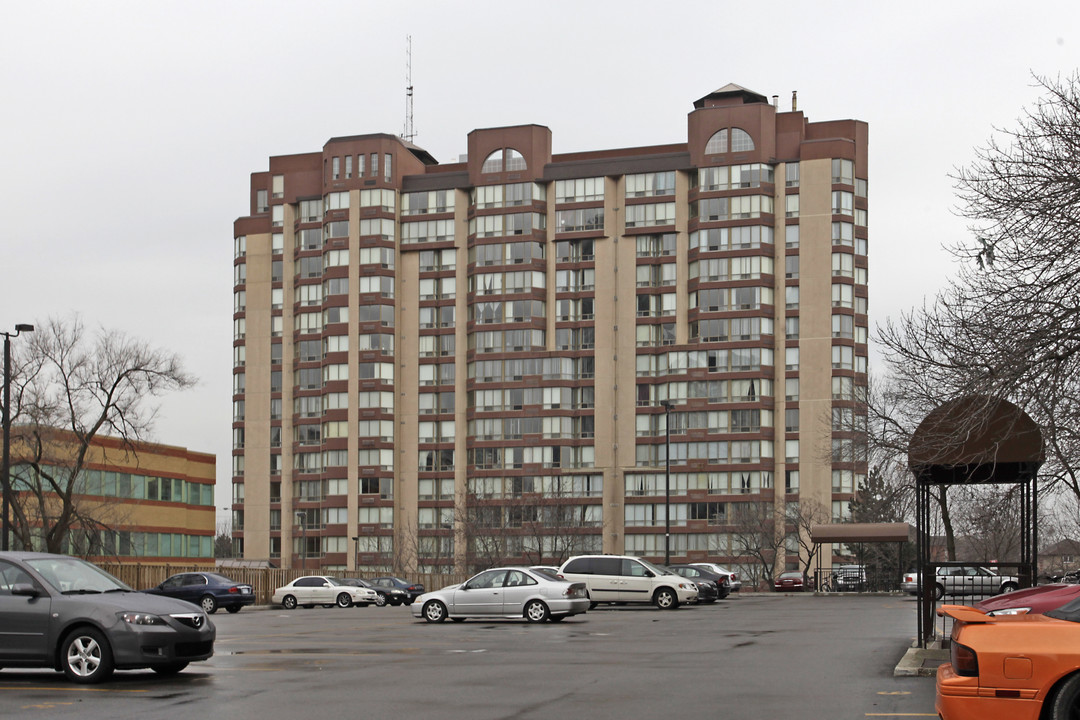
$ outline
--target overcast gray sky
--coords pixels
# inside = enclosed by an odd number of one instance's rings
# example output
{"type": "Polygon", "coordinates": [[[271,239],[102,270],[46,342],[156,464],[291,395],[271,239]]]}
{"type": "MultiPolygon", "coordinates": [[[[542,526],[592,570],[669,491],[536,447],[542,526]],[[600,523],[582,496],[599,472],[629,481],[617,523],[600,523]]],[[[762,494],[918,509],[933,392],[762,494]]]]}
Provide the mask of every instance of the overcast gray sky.
{"type": "Polygon", "coordinates": [[[771,3],[598,1],[500,2],[143,2],[63,2],[2,0],[0,35],[0,185],[4,222],[0,235],[0,329],[79,312],[87,325],[118,329],[182,354],[201,385],[163,401],[156,440],[218,455],[219,507],[228,503],[231,401],[232,221],[247,212],[249,173],[268,169],[268,156],[319,150],[329,137],[376,132],[401,133],[404,127],[406,35],[411,35],[416,143],[442,162],[456,162],[474,128],[529,123],[551,127],[555,153],[684,142],[692,102],[731,81],[780,100],[781,110],[789,110],[792,90],[810,121],[855,118],[870,123],[869,201],[871,322],[876,325],[933,295],[950,273],[950,260],[940,247],[965,237],[965,223],[955,216],[951,169],[969,162],[996,127],[1010,127],[1037,96],[1031,75],[1070,75],[1080,64],[1080,2],[1029,2],[1021,13],[1014,2],[775,2],[771,3]]]}

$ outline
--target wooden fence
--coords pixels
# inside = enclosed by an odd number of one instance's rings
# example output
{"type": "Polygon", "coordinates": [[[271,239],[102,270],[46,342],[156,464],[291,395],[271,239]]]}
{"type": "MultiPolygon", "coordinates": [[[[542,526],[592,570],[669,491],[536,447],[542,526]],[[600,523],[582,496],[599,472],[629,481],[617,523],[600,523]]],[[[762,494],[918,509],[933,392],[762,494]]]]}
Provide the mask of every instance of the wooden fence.
{"type": "MultiPolygon", "coordinates": [[[[317,573],[297,569],[229,567],[217,568],[191,564],[97,563],[100,567],[136,590],[144,590],[154,587],[172,575],[187,572],[215,572],[226,576],[239,583],[251,585],[256,598],[256,604],[270,604],[274,590],[296,578],[317,573]]],[[[437,589],[466,580],[469,574],[416,574],[407,576],[408,581],[421,583],[428,590],[437,589]]],[[[355,577],[356,573],[348,571],[326,571],[318,574],[333,577],[355,577]]]]}

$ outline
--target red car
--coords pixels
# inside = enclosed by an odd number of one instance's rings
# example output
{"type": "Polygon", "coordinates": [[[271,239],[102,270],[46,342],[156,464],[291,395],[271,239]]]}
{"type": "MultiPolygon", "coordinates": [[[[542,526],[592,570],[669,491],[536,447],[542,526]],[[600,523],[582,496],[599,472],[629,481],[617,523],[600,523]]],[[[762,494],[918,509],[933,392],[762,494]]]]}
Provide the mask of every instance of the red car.
{"type": "Polygon", "coordinates": [[[792,572],[783,572],[774,582],[774,588],[776,592],[795,591],[800,592],[804,590],[804,578],[801,572],[794,571],[792,572]]]}
{"type": "Polygon", "coordinates": [[[1080,584],[1048,584],[997,595],[977,603],[975,607],[993,616],[1027,614],[1041,614],[1058,608],[1071,601],[1080,597],[1080,584]]]}

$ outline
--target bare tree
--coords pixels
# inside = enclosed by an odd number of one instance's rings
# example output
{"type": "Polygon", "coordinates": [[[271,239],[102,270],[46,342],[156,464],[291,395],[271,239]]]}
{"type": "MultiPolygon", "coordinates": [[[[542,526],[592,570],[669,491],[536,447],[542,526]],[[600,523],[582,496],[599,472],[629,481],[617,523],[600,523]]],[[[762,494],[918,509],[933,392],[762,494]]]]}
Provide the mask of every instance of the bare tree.
{"type": "Polygon", "coordinates": [[[799,565],[804,577],[804,581],[809,577],[820,546],[813,542],[812,535],[813,526],[830,522],[831,518],[831,510],[815,500],[809,499],[802,499],[798,502],[788,503],[785,509],[785,522],[789,530],[789,540],[794,546],[789,545],[787,549],[798,553],[799,565]]]}
{"type": "Polygon", "coordinates": [[[15,545],[28,549],[39,546],[51,552],[62,552],[73,530],[108,530],[115,526],[108,505],[86,497],[82,483],[84,469],[93,452],[103,452],[94,442],[105,435],[120,439],[124,456],[137,455],[137,443],[149,439],[157,409],[150,401],[170,391],[189,389],[196,381],[183,368],[179,357],[113,330],[88,333],[78,317],[67,320],[51,319],[19,346],[18,375],[13,371],[12,448],[17,468],[11,499],[15,545]]]}
{"type": "MultiPolygon", "coordinates": [[[[1025,112],[1015,129],[998,130],[969,167],[958,170],[955,176],[960,202],[959,213],[970,221],[971,240],[957,243],[951,250],[961,262],[958,273],[932,304],[914,310],[879,331],[900,397],[909,408],[964,397],[1006,398],[1024,410],[1042,428],[1047,450],[1046,474],[1080,496],[1077,473],[1080,463],[1080,217],[1080,74],[1064,79],[1035,78],[1045,95],[1025,112]]],[[[970,424],[977,425],[981,420],[978,412],[970,414],[970,424]]]]}
{"type": "Polygon", "coordinates": [[[588,538],[596,534],[592,527],[600,524],[599,512],[592,512],[575,487],[575,476],[567,475],[536,478],[511,479],[511,492],[497,497],[482,497],[470,492],[465,506],[458,512],[460,525],[467,543],[467,564],[472,569],[484,569],[498,564],[523,563],[531,565],[558,564],[570,556],[588,550],[588,538]]]}
{"type": "Polygon", "coordinates": [[[784,523],[784,514],[776,510],[772,502],[749,501],[731,504],[732,528],[731,532],[732,552],[735,556],[751,561],[739,563],[749,577],[750,586],[758,586],[764,581],[771,581],[774,576],[777,556],[782,554],[785,542],[784,523]]]}

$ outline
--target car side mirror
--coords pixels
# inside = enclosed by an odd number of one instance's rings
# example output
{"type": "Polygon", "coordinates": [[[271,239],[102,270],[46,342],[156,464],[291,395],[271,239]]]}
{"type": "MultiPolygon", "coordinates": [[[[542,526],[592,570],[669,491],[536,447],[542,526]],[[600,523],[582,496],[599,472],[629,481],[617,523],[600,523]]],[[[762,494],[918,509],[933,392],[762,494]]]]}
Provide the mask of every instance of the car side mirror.
{"type": "Polygon", "coordinates": [[[654,573],[652,571],[646,570],[645,569],[644,575],[645,577],[649,577],[650,578],[655,577],[654,573]]]}
{"type": "Polygon", "coordinates": [[[39,597],[40,593],[37,587],[30,583],[16,583],[11,586],[11,594],[14,596],[22,596],[34,598],[39,597]]]}

